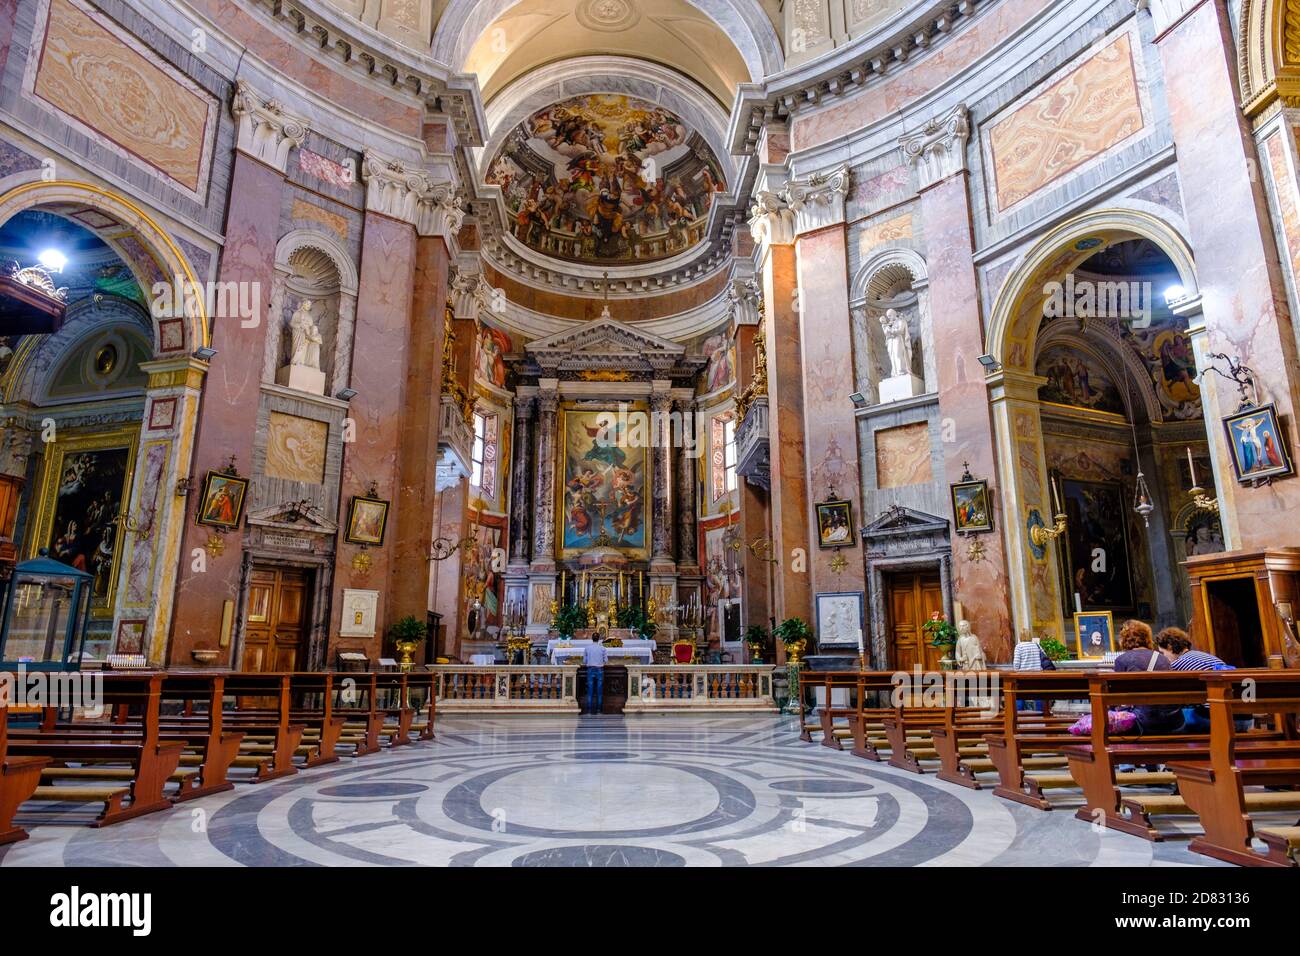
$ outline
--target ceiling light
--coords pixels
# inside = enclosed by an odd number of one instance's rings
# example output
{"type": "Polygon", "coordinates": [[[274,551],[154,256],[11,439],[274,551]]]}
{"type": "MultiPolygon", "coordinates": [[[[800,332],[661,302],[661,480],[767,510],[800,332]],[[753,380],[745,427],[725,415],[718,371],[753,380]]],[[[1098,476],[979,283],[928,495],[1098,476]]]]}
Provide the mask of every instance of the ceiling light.
{"type": "Polygon", "coordinates": [[[68,260],[66,254],[55,248],[48,248],[39,253],[38,260],[43,267],[52,272],[61,272],[66,265],[68,260]]]}
{"type": "Polygon", "coordinates": [[[1164,290],[1164,297],[1166,304],[1171,304],[1185,297],[1185,290],[1181,284],[1176,283],[1171,285],[1164,290]]]}

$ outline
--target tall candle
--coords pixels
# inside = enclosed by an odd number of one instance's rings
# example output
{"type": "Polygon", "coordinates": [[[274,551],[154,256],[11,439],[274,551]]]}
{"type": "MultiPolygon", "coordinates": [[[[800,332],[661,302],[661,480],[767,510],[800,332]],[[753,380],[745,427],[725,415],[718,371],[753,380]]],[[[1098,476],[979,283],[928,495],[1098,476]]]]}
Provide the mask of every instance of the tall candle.
{"type": "Polygon", "coordinates": [[[1079,592],[1074,592],[1074,597],[1075,607],[1076,613],[1082,613],[1081,598],[1079,592]]]}
{"type": "Polygon", "coordinates": [[[1054,514],[1061,514],[1062,512],[1059,495],[1059,492],[1055,478],[1051,478],[1051,486],[1054,506],[1055,508],[1054,514]]]}
{"type": "Polygon", "coordinates": [[[1196,477],[1194,463],[1192,453],[1190,447],[1187,447],[1187,456],[1192,487],[1197,487],[1198,483],[1196,477]]]}
{"type": "Polygon", "coordinates": [[[566,572],[562,568],[561,579],[561,588],[560,597],[561,603],[567,599],[566,582],[566,572]]]}
{"type": "Polygon", "coordinates": [[[864,652],[864,636],[862,628],[857,628],[857,645],[860,654],[864,652]]]}

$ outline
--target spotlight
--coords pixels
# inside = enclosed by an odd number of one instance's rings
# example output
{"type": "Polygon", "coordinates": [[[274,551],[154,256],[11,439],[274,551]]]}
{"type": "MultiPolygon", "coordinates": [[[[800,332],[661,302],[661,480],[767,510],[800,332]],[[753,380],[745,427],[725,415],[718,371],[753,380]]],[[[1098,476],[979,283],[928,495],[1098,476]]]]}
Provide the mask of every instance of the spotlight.
{"type": "Polygon", "coordinates": [[[854,392],[849,397],[856,408],[863,408],[867,406],[867,401],[864,395],[860,392],[854,392]]]}
{"type": "Polygon", "coordinates": [[[991,374],[1001,369],[1001,364],[990,354],[983,354],[978,357],[978,361],[985,370],[987,374],[991,374]]]}
{"type": "Polygon", "coordinates": [[[344,387],[337,392],[335,397],[340,400],[346,402],[350,402],[358,394],[357,391],[349,387],[344,387]]]}
{"type": "Polygon", "coordinates": [[[204,362],[209,362],[217,355],[217,350],[207,346],[202,346],[195,349],[192,356],[204,362]]]}
{"type": "Polygon", "coordinates": [[[67,256],[62,252],[55,248],[47,248],[39,253],[38,260],[42,266],[51,272],[61,273],[68,261],[67,256]]]}
{"type": "Polygon", "coordinates": [[[1163,293],[1166,304],[1170,305],[1186,296],[1185,290],[1181,284],[1175,283],[1166,288],[1163,293]]]}

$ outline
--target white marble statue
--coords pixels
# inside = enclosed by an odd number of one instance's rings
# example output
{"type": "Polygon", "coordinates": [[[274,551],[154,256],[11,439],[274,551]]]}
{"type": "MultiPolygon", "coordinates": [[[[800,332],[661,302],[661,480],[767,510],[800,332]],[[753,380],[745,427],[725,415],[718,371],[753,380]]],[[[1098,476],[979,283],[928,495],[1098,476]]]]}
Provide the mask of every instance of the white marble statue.
{"type": "Polygon", "coordinates": [[[973,633],[969,621],[961,620],[958,624],[958,638],[955,650],[958,669],[966,671],[978,671],[987,669],[987,663],[984,651],[977,635],[973,633]]]}
{"type": "Polygon", "coordinates": [[[910,334],[906,320],[894,309],[890,308],[880,318],[881,327],[885,337],[887,352],[891,366],[890,377],[910,376],[912,372],[912,346],[910,334]]]}
{"type": "Polygon", "coordinates": [[[291,350],[290,365],[320,370],[320,349],[322,338],[318,327],[311,318],[312,300],[303,300],[292,316],[290,322],[291,350]]]}

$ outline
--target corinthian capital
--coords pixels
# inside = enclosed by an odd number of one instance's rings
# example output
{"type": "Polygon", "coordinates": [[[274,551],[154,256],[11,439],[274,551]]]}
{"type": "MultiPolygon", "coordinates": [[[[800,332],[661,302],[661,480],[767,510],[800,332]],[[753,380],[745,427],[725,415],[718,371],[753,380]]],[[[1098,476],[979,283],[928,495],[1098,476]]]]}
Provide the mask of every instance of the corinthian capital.
{"type": "Polygon", "coordinates": [[[782,195],[795,217],[795,233],[800,234],[843,222],[845,217],[845,202],[851,177],[846,163],[827,172],[817,172],[803,179],[790,180],[782,191],[782,195]]]}
{"type": "Polygon", "coordinates": [[[483,311],[500,313],[503,309],[505,300],[504,292],[491,286],[481,274],[458,270],[451,280],[451,294],[454,315],[459,319],[477,320],[483,311]]]}
{"type": "Polygon", "coordinates": [[[967,107],[960,103],[944,116],[930,120],[920,131],[903,136],[899,141],[904,157],[917,170],[918,190],[922,190],[966,169],[965,148],[970,132],[967,107]]]}
{"type": "Polygon", "coordinates": [[[415,225],[418,221],[420,200],[430,185],[426,173],[417,167],[381,155],[367,149],[362,162],[362,176],[366,186],[366,209],[415,225]]]}
{"type": "Polygon", "coordinates": [[[754,241],[761,246],[766,245],[788,245],[793,243],[795,235],[794,223],[796,218],[780,194],[765,190],[761,190],[755,194],[755,199],[750,212],[749,225],[754,241]]]}
{"type": "Polygon", "coordinates": [[[237,149],[280,172],[285,172],[290,149],[301,145],[308,130],[305,121],[287,112],[279,101],[265,97],[243,80],[237,82],[232,104],[232,114],[238,122],[237,135],[237,149]]]}
{"type": "Polygon", "coordinates": [[[417,229],[421,236],[440,236],[449,244],[461,227],[464,217],[460,196],[453,183],[430,183],[419,199],[417,229]]]}

